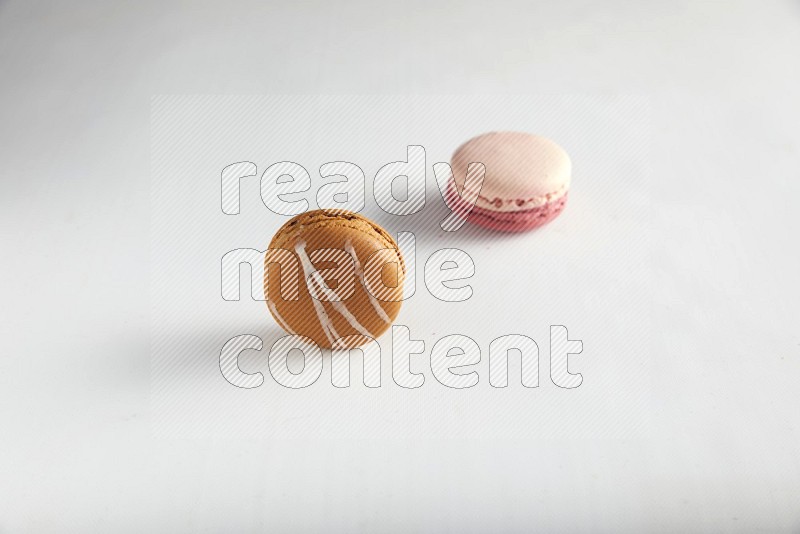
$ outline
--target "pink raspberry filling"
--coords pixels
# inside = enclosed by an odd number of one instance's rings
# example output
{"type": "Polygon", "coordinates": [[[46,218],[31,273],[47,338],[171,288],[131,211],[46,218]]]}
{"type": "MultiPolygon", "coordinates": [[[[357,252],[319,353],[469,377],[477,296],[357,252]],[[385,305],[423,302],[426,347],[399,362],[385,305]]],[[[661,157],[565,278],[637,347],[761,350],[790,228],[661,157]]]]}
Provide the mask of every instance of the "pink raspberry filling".
{"type": "Polygon", "coordinates": [[[466,217],[468,221],[490,229],[511,232],[520,232],[530,230],[546,224],[556,218],[563,210],[567,201],[568,192],[557,199],[532,209],[506,212],[492,210],[476,206],[467,214],[467,205],[457,194],[451,181],[448,191],[448,204],[452,210],[466,217]]]}

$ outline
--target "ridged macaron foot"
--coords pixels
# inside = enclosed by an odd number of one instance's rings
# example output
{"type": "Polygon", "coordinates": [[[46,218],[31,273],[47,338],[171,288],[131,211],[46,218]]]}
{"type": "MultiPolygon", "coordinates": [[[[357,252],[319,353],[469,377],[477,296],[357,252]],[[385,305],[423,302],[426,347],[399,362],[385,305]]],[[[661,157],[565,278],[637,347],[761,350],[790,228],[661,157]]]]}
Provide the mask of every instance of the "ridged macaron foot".
{"type": "Polygon", "coordinates": [[[385,332],[396,318],[401,309],[405,267],[399,248],[390,234],[378,224],[356,213],[340,210],[315,210],[295,216],[281,227],[272,239],[265,261],[265,295],[270,312],[280,326],[289,333],[306,336],[322,347],[331,348],[337,339],[348,337],[342,346],[353,347],[362,345],[385,332]],[[293,280],[298,280],[296,300],[290,293],[293,280]]]}
{"type": "Polygon", "coordinates": [[[527,231],[543,225],[557,217],[564,208],[567,201],[572,169],[570,158],[560,146],[547,138],[523,132],[491,132],[471,139],[459,147],[453,155],[451,163],[453,178],[448,185],[447,202],[451,209],[464,215],[469,222],[491,229],[512,232],[527,231]],[[468,213],[468,205],[460,197],[457,191],[463,191],[468,165],[474,162],[484,163],[485,175],[482,187],[472,211],[468,213]]]}

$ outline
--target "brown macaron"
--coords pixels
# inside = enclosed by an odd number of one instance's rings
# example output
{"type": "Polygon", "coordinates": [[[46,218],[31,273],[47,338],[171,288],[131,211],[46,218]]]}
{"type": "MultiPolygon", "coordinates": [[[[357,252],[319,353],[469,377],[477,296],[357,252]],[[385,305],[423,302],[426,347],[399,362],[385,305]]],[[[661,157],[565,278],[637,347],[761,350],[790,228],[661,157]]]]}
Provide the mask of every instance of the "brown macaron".
{"type": "Polygon", "coordinates": [[[269,310],[279,325],[289,333],[306,336],[323,348],[361,346],[386,331],[398,315],[402,302],[405,265],[398,247],[391,235],[376,223],[356,213],[340,210],[315,210],[296,216],[283,225],[273,237],[265,259],[264,291],[269,310]]]}

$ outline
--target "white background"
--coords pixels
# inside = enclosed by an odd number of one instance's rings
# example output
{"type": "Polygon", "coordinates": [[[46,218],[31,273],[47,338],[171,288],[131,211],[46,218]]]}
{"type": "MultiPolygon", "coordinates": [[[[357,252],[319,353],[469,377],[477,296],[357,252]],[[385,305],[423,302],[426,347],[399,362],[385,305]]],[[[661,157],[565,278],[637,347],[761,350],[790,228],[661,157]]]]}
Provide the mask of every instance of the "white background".
{"type": "MultiPolygon", "coordinates": [[[[83,531],[488,531],[799,531],[800,421],[796,389],[800,371],[797,232],[798,164],[800,6],[795,2],[658,3],[654,2],[569,2],[557,5],[494,2],[336,5],[332,3],[137,5],[8,2],[0,4],[0,133],[3,261],[0,383],[0,532],[83,531]],[[153,94],[291,94],[295,93],[641,95],[650,102],[649,207],[648,235],[651,248],[648,349],[641,351],[652,383],[641,398],[648,425],[628,434],[515,433],[477,439],[467,433],[397,436],[316,435],[279,436],[165,435],[158,430],[151,400],[150,105],[153,94]]],[[[575,203],[539,240],[568,228],[575,203]]],[[[386,384],[387,413],[404,410],[386,384]]],[[[553,403],[553,386],[545,381],[534,393],[553,403]]],[[[584,337],[586,359],[593,339],[584,337]]]]}

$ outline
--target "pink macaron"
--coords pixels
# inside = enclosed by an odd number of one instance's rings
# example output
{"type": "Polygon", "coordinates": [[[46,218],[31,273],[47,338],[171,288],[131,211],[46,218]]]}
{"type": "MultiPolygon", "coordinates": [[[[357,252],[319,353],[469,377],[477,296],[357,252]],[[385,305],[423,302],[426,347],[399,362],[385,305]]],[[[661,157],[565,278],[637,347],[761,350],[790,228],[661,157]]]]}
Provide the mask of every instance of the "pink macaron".
{"type": "Polygon", "coordinates": [[[566,152],[553,141],[540,136],[519,132],[491,132],[471,139],[459,147],[453,155],[451,163],[453,178],[449,184],[446,200],[452,210],[465,216],[468,221],[490,229],[512,232],[527,231],[543,225],[557,217],[565,207],[571,176],[571,162],[566,152]],[[469,212],[469,203],[464,201],[458,192],[462,193],[469,164],[475,162],[483,163],[485,167],[484,181],[473,208],[469,212]]]}

